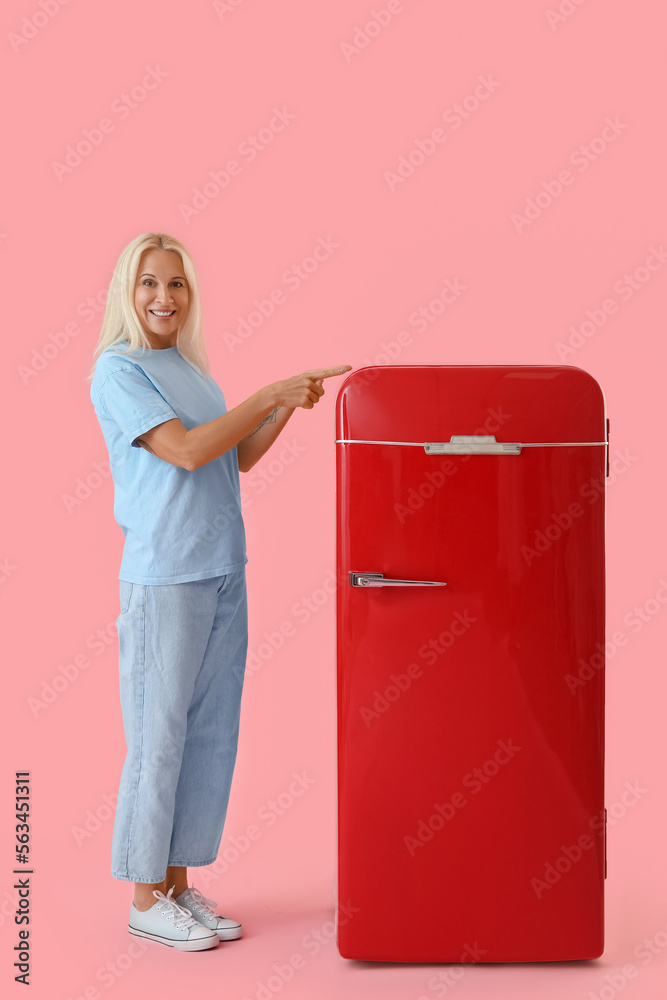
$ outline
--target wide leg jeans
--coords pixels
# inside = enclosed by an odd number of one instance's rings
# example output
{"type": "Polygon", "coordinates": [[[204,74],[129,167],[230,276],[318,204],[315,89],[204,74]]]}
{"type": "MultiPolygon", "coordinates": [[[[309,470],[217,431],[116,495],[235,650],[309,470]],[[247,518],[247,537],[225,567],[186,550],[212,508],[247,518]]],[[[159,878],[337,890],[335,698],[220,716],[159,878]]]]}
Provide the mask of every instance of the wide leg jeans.
{"type": "Polygon", "coordinates": [[[138,882],[162,882],[168,866],[205,866],[216,861],[224,824],[237,751],[241,700],[248,644],[246,575],[244,566],[240,571],[207,579],[167,585],[143,585],[120,580],[120,613],[118,617],[120,697],[127,752],[121,775],[112,840],[111,875],[116,878],[138,882]]]}

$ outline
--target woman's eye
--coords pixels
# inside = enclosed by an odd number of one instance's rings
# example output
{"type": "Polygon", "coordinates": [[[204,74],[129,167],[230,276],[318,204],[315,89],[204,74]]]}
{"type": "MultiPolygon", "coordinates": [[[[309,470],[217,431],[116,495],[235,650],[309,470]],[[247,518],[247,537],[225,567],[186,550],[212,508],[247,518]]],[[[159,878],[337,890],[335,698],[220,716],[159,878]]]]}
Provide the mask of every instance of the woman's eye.
{"type": "MultiPolygon", "coordinates": [[[[179,281],[175,281],[170,283],[171,284],[180,288],[184,288],[185,286],[183,282],[179,281]]],[[[151,279],[144,279],[142,282],[143,285],[151,285],[155,282],[151,279]]]]}

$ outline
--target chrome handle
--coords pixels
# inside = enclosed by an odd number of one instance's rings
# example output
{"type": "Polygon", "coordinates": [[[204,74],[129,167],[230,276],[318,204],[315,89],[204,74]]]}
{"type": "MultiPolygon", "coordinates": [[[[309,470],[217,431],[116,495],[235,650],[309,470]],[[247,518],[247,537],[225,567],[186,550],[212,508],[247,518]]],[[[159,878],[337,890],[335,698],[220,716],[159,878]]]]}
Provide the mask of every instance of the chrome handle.
{"type": "Polygon", "coordinates": [[[446,582],[423,580],[413,580],[390,578],[385,578],[383,574],[379,573],[364,573],[349,571],[349,582],[351,586],[360,587],[408,586],[447,586],[446,582]]]}
{"type": "Polygon", "coordinates": [[[423,445],[427,454],[520,454],[522,446],[520,443],[504,443],[496,441],[495,435],[451,435],[449,442],[428,442],[423,445]]]}

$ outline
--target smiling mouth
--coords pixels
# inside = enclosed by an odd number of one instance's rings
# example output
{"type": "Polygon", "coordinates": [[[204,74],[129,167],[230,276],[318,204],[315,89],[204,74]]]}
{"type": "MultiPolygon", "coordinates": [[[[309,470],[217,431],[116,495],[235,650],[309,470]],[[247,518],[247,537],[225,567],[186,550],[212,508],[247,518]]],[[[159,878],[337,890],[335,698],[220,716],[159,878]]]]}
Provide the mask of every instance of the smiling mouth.
{"type": "Polygon", "coordinates": [[[168,311],[159,311],[149,310],[150,313],[158,318],[168,318],[174,314],[176,310],[168,311]]]}

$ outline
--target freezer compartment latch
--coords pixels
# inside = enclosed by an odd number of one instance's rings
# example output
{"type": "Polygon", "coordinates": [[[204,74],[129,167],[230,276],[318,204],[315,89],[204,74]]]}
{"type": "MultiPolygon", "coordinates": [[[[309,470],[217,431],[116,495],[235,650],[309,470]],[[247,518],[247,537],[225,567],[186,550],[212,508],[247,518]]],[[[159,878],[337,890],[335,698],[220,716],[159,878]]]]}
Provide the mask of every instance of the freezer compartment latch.
{"type": "Polygon", "coordinates": [[[428,442],[424,444],[425,453],[431,454],[521,454],[521,443],[505,443],[496,441],[495,435],[452,435],[449,442],[428,442]]]}
{"type": "Polygon", "coordinates": [[[387,578],[381,573],[365,573],[349,571],[349,581],[350,585],[355,587],[418,586],[447,586],[446,582],[425,580],[387,578]]]}

